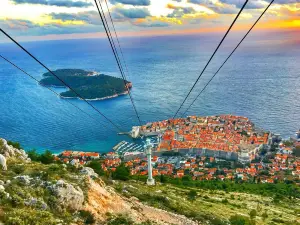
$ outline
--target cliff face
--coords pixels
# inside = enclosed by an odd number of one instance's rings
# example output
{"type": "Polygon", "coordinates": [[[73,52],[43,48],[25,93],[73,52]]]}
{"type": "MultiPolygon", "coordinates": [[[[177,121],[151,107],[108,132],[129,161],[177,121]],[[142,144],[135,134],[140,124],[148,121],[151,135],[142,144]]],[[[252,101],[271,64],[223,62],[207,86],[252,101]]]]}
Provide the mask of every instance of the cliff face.
{"type": "Polygon", "coordinates": [[[0,154],[1,154],[7,159],[13,157],[18,158],[25,161],[30,161],[30,157],[29,159],[28,156],[25,151],[21,149],[22,150],[17,149],[10,145],[8,145],[7,141],[4,139],[0,138],[0,154]]]}
{"type": "Polygon", "coordinates": [[[126,215],[134,221],[138,223],[149,221],[154,222],[154,224],[162,224],[193,225],[197,223],[183,216],[172,213],[159,209],[148,206],[142,203],[137,199],[132,197],[128,199],[115,192],[113,188],[105,185],[102,181],[96,182],[89,178],[89,183],[88,198],[86,203],[83,209],[92,212],[99,222],[107,220],[107,214],[121,214],[126,215]]]}

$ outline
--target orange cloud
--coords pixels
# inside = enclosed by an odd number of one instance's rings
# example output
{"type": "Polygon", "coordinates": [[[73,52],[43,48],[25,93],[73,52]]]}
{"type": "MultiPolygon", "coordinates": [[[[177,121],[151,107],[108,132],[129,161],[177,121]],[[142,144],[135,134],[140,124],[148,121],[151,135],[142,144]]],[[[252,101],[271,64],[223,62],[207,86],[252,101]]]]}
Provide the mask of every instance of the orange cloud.
{"type": "Polygon", "coordinates": [[[175,9],[178,8],[174,5],[170,3],[168,3],[166,7],[169,9],[175,9]]]}

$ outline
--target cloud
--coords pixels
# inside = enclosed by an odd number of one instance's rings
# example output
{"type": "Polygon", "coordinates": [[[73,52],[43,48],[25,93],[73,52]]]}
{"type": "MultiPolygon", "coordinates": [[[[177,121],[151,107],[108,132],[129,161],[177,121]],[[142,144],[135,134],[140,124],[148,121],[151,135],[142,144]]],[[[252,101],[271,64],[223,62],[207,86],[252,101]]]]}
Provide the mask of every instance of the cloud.
{"type": "Polygon", "coordinates": [[[36,26],[36,25],[31,22],[32,21],[26,20],[22,20],[10,19],[0,20],[0,27],[1,27],[12,30],[24,30],[24,31],[30,28],[32,28],[36,26]]]}
{"type": "Polygon", "coordinates": [[[185,7],[175,6],[171,4],[169,4],[168,3],[167,8],[172,9],[173,9],[173,12],[167,15],[167,17],[174,18],[180,18],[187,14],[193,14],[197,12],[194,8],[190,7],[185,7]]]}
{"type": "Polygon", "coordinates": [[[48,23],[41,24],[35,23],[31,21],[27,20],[21,20],[8,18],[0,20],[0,27],[10,32],[14,35],[27,36],[40,36],[52,34],[54,35],[59,34],[85,33],[98,32],[103,31],[103,26],[98,26],[93,24],[79,23],[75,20],[67,20],[67,15],[64,15],[65,17],[63,21],[63,15],[60,15],[60,19],[53,19],[46,22],[48,23]]]}
{"type": "MultiPolygon", "coordinates": [[[[232,3],[232,2],[237,3],[242,2],[239,0],[218,0],[224,4],[217,3],[217,4],[212,2],[211,0],[188,0],[189,3],[198,4],[200,4],[215,12],[215,13],[222,14],[236,14],[238,11],[238,9],[235,4],[232,3]],[[227,1],[233,1],[230,3],[228,4],[224,2],[227,1]]],[[[241,5],[242,7],[242,4],[241,5]]]]}
{"type": "Polygon", "coordinates": [[[11,0],[16,4],[36,4],[53,6],[66,7],[76,7],[81,8],[93,6],[94,5],[90,2],[82,1],[62,0],[11,0]]]}
{"type": "Polygon", "coordinates": [[[72,13],[52,13],[48,15],[52,17],[51,18],[55,20],[68,21],[82,21],[88,24],[95,25],[97,25],[102,24],[101,20],[99,16],[98,12],[94,11],[84,11],[86,12],[72,13]]]}
{"type": "Polygon", "coordinates": [[[209,8],[215,12],[215,13],[222,14],[234,14],[238,13],[239,10],[234,6],[230,5],[225,5],[221,6],[215,5],[216,6],[212,6],[209,8]]]}
{"type": "MultiPolygon", "coordinates": [[[[248,2],[246,6],[247,9],[260,9],[265,7],[266,6],[266,2],[265,1],[257,0],[252,0],[248,2]]],[[[230,5],[234,5],[238,8],[241,8],[243,5],[245,1],[239,0],[218,0],[222,3],[228,4],[230,5]]]]}
{"type": "Polygon", "coordinates": [[[289,4],[300,3],[300,0],[277,0],[273,3],[280,4],[289,4]]]}
{"type": "Polygon", "coordinates": [[[150,0],[110,0],[110,3],[115,4],[119,3],[128,5],[139,6],[149,6],[151,4],[150,0]]]}
{"type": "Polygon", "coordinates": [[[148,9],[146,8],[129,8],[115,7],[112,12],[112,14],[113,18],[118,19],[126,19],[126,18],[130,19],[145,18],[151,15],[148,9]]]}
{"type": "Polygon", "coordinates": [[[210,0],[188,0],[188,2],[195,4],[201,4],[208,5],[212,3],[212,1],[210,0]]]}
{"type": "Polygon", "coordinates": [[[146,19],[138,19],[134,21],[132,21],[132,24],[136,26],[143,27],[167,27],[171,25],[167,22],[156,20],[154,19],[156,18],[148,18],[146,19]]]}

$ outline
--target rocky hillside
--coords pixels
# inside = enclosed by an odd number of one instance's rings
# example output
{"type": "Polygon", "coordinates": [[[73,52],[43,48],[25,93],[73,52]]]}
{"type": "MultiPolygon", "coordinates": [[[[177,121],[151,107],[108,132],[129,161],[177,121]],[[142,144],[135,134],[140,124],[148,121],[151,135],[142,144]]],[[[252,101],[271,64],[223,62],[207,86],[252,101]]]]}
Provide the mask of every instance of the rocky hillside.
{"type": "Polygon", "coordinates": [[[105,184],[92,169],[87,167],[77,168],[70,165],[59,164],[57,163],[44,164],[30,160],[24,150],[12,147],[8,144],[6,140],[0,138],[0,154],[5,158],[7,165],[7,170],[1,170],[0,179],[0,221],[9,225],[76,224],[178,224],[187,225],[196,223],[182,216],[148,206],[142,203],[136,197],[125,197],[116,192],[114,188],[105,184]]]}

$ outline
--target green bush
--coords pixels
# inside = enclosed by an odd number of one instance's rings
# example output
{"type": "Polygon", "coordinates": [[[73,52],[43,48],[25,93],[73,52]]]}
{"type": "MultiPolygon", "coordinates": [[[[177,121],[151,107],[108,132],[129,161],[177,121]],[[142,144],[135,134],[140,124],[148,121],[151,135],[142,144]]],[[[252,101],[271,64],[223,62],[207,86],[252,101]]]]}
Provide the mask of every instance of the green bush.
{"type": "Polygon", "coordinates": [[[229,222],[230,220],[230,224],[233,225],[255,225],[255,221],[251,220],[247,217],[246,217],[239,215],[233,215],[235,216],[231,216],[229,222]]]}
{"type": "Polygon", "coordinates": [[[37,153],[35,149],[28,151],[27,153],[29,157],[32,161],[40,162],[44,164],[50,164],[54,162],[54,157],[52,153],[48,150],[47,150],[43,153],[41,154],[37,153]]]}
{"type": "Polygon", "coordinates": [[[95,223],[95,219],[93,214],[90,212],[85,210],[81,210],[79,216],[80,214],[80,216],[84,221],[85,224],[91,224],[95,223]]]}
{"type": "Polygon", "coordinates": [[[195,200],[197,196],[197,192],[195,190],[191,190],[190,192],[189,190],[188,197],[190,200],[195,200]]]}
{"type": "Polygon", "coordinates": [[[134,223],[134,221],[126,215],[123,215],[122,214],[118,215],[109,217],[107,221],[107,225],[133,225],[134,223]]]}
{"type": "Polygon", "coordinates": [[[92,168],[98,175],[103,176],[104,174],[104,169],[103,171],[102,166],[100,162],[96,160],[94,160],[90,162],[85,166],[92,168]]]}
{"type": "Polygon", "coordinates": [[[22,174],[25,170],[25,166],[23,165],[12,165],[11,167],[12,171],[16,173],[17,174],[22,174]]]}
{"type": "Polygon", "coordinates": [[[254,209],[252,209],[249,213],[251,219],[254,219],[257,215],[257,211],[254,209]]]}
{"type": "Polygon", "coordinates": [[[130,172],[129,168],[127,168],[123,163],[117,167],[115,172],[112,174],[113,178],[120,180],[125,180],[123,181],[129,180],[130,172]]]}
{"type": "Polygon", "coordinates": [[[27,153],[29,158],[33,161],[38,161],[41,159],[39,157],[41,156],[35,151],[37,150],[33,149],[29,151],[27,151],[27,153]]]}
{"type": "Polygon", "coordinates": [[[22,148],[20,144],[21,143],[11,141],[7,141],[7,144],[13,146],[15,148],[19,149],[20,150],[22,148]]]}
{"type": "Polygon", "coordinates": [[[44,164],[50,164],[54,162],[54,157],[52,153],[48,150],[47,150],[42,154],[40,156],[40,161],[44,164]]]}
{"type": "Polygon", "coordinates": [[[229,202],[226,198],[224,199],[222,199],[222,203],[224,204],[228,204],[229,202]]]}
{"type": "Polygon", "coordinates": [[[4,221],[6,225],[45,225],[45,224],[49,225],[53,225],[57,224],[51,213],[46,211],[42,211],[29,209],[27,207],[26,211],[25,209],[13,209],[13,210],[6,213],[5,212],[4,221]]]}

